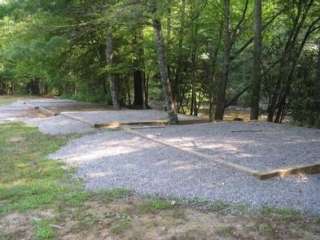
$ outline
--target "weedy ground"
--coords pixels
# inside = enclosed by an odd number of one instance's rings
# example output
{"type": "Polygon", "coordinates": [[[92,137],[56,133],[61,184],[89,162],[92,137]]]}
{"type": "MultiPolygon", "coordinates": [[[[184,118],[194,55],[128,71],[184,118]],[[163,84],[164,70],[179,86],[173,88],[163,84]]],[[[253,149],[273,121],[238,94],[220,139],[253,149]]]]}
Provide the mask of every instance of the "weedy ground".
{"type": "Polygon", "coordinates": [[[65,167],[62,163],[47,159],[48,154],[57,150],[68,141],[77,136],[65,136],[55,137],[42,134],[35,128],[30,127],[17,123],[0,125],[0,240],[21,239],[156,239],[247,239],[320,239],[320,218],[308,216],[289,209],[281,209],[265,208],[257,210],[251,210],[244,206],[236,206],[221,202],[171,200],[149,197],[142,197],[124,189],[113,189],[94,193],[85,191],[82,182],[73,178],[73,170],[65,167]]]}

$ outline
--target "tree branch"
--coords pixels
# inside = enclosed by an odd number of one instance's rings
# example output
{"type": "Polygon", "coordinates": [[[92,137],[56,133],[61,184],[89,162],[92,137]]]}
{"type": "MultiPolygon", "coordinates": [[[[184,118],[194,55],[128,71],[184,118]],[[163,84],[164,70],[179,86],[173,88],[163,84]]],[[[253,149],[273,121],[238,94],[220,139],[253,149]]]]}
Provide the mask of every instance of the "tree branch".
{"type": "MultiPolygon", "coordinates": [[[[251,37],[244,45],[233,54],[233,56],[231,56],[231,61],[233,60],[245,50],[249,45],[253,43],[254,39],[254,37],[251,37]]],[[[273,23],[276,18],[282,14],[285,10],[286,9],[283,9],[281,10],[276,14],[263,26],[262,31],[263,32],[273,23]]]]}

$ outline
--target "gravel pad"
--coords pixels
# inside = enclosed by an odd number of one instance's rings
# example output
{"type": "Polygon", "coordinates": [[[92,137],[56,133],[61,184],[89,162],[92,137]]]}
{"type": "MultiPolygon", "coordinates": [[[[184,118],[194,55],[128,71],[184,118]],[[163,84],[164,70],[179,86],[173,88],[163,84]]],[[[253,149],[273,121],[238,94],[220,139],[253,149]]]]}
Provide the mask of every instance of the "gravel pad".
{"type": "Polygon", "coordinates": [[[87,124],[78,121],[62,116],[52,116],[54,117],[40,118],[27,118],[23,119],[24,122],[38,127],[41,132],[45,134],[54,135],[82,134],[89,133],[96,131],[96,130],[87,124]]]}
{"type": "Polygon", "coordinates": [[[180,147],[204,153],[218,159],[248,167],[254,170],[265,171],[288,167],[298,165],[304,165],[320,163],[320,130],[295,127],[291,127],[287,125],[280,125],[268,123],[224,123],[202,124],[183,126],[175,126],[159,129],[146,129],[139,131],[147,136],[159,139],[180,147]]]}
{"type": "Polygon", "coordinates": [[[168,147],[138,137],[122,131],[107,131],[85,136],[72,142],[50,157],[56,159],[61,159],[69,165],[78,167],[77,175],[84,179],[86,186],[88,190],[95,190],[118,187],[134,190],[142,194],[152,194],[167,197],[192,198],[200,198],[212,200],[220,200],[233,203],[247,204],[254,207],[268,206],[293,208],[304,211],[315,213],[320,213],[320,175],[306,176],[294,176],[283,178],[276,178],[266,181],[262,181],[250,176],[216,164],[207,160],[201,159],[168,147]]]}
{"type": "Polygon", "coordinates": [[[14,103],[0,107],[0,123],[15,122],[23,122],[30,125],[38,127],[41,132],[46,134],[55,135],[62,135],[76,133],[80,133],[80,134],[93,132],[97,131],[87,124],[77,121],[63,116],[43,117],[45,116],[39,117],[39,111],[35,110],[33,106],[39,106],[38,102],[47,106],[51,104],[63,104],[70,101],[47,99],[38,99],[32,100],[18,101],[14,103]],[[34,105],[34,103],[38,103],[34,105]]]}

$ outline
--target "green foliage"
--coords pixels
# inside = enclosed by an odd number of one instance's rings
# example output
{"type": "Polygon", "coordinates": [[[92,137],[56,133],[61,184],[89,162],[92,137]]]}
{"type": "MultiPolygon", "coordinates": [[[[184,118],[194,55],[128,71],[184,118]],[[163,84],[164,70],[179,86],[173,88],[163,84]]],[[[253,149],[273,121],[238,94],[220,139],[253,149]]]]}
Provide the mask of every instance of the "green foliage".
{"type": "Polygon", "coordinates": [[[291,115],[295,122],[299,123],[299,124],[311,127],[316,127],[320,128],[320,109],[319,105],[320,101],[319,94],[320,91],[319,86],[319,80],[316,71],[317,67],[316,67],[313,59],[317,59],[314,52],[309,53],[305,55],[301,62],[301,64],[298,72],[297,81],[294,83],[293,88],[292,96],[289,110],[291,111],[291,115]]]}
{"type": "MultiPolygon", "coordinates": [[[[156,17],[161,21],[170,81],[179,111],[196,115],[203,109],[216,104],[217,84],[222,77],[224,52],[223,45],[223,1],[209,0],[184,1],[180,0],[161,1],[145,0],[136,2],[131,0],[110,1],[76,1],[60,0],[54,1],[8,0],[0,5],[0,94],[8,94],[21,93],[64,96],[85,101],[111,103],[110,84],[107,79],[108,75],[113,75],[119,84],[120,100],[123,105],[131,105],[134,93],[133,75],[136,70],[142,71],[146,79],[146,92],[150,101],[162,102],[164,98],[161,86],[152,25],[152,18],[156,17]],[[106,38],[108,30],[113,34],[113,65],[106,65],[106,38]]],[[[315,84],[310,75],[307,80],[299,77],[299,65],[313,66],[308,71],[315,72],[315,58],[309,60],[304,57],[311,50],[315,55],[316,49],[315,45],[319,38],[320,21],[319,16],[320,4],[316,1],[279,1],[271,0],[263,2],[263,57],[261,62],[263,71],[263,86],[261,104],[270,112],[271,106],[284,114],[289,113],[298,122],[309,125],[319,125],[319,118],[310,104],[314,101],[312,90],[315,84]],[[298,50],[306,37],[307,41],[300,54],[298,50]]],[[[249,0],[247,6],[245,1],[231,1],[231,63],[226,92],[227,102],[248,86],[250,86],[252,71],[253,19],[254,1],[249,0]]],[[[247,91],[235,102],[244,107],[248,106],[251,92],[247,91]]]]}

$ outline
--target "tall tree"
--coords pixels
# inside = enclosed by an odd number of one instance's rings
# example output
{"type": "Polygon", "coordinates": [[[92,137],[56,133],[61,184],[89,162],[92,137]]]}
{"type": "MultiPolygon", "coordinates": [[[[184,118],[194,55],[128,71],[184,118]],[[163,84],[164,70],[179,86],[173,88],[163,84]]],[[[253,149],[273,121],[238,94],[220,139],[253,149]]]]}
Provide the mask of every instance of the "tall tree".
{"type": "Polygon", "coordinates": [[[114,56],[113,41],[113,37],[112,32],[109,28],[107,35],[106,44],[106,58],[107,66],[109,67],[108,80],[110,84],[111,89],[111,93],[113,106],[115,109],[120,109],[119,94],[119,84],[115,76],[112,72],[112,68],[114,63],[114,56]]]}
{"type": "Polygon", "coordinates": [[[254,47],[253,60],[252,77],[252,81],[251,106],[251,110],[250,119],[253,120],[258,120],[259,114],[260,90],[261,92],[261,64],[262,42],[262,0],[255,0],[255,5],[254,10],[255,14],[254,29],[255,34],[254,39],[254,47]]]}
{"type": "Polygon", "coordinates": [[[133,74],[134,82],[134,106],[138,108],[145,108],[145,81],[144,62],[144,58],[143,37],[143,31],[142,33],[143,28],[142,27],[138,27],[135,34],[134,39],[135,54],[134,59],[134,70],[133,74]]]}
{"type": "Polygon", "coordinates": [[[300,0],[294,2],[292,9],[290,9],[288,14],[289,24],[290,27],[286,36],[288,36],[285,42],[284,47],[281,53],[279,62],[279,71],[272,95],[269,100],[268,113],[268,121],[272,122],[281,123],[284,117],[286,110],[288,97],[290,93],[292,84],[295,78],[295,75],[298,62],[305,45],[311,34],[319,29],[320,17],[317,15],[306,25],[308,21],[308,16],[313,16],[310,13],[315,2],[314,0],[300,0]]]}
{"type": "Polygon", "coordinates": [[[177,53],[176,63],[177,67],[176,67],[174,80],[173,89],[174,94],[175,94],[177,105],[178,110],[181,108],[182,104],[183,96],[182,98],[181,90],[179,86],[181,81],[182,76],[183,62],[183,46],[185,38],[185,34],[186,16],[186,0],[181,0],[180,15],[180,27],[177,34],[177,47],[176,49],[177,53]]]}
{"type": "Polygon", "coordinates": [[[171,83],[168,74],[168,67],[166,57],[164,41],[161,22],[158,16],[157,8],[156,4],[157,4],[156,0],[153,4],[153,8],[152,10],[153,16],[152,23],[155,34],[155,38],[157,51],[157,55],[159,67],[161,81],[164,92],[167,111],[168,111],[169,121],[173,123],[177,122],[178,121],[176,104],[174,100],[173,95],[171,83]]]}
{"type": "Polygon", "coordinates": [[[316,72],[315,87],[316,99],[317,97],[316,101],[317,101],[318,110],[320,110],[320,39],[318,39],[317,44],[318,51],[317,53],[317,57],[316,72]]]}
{"type": "Polygon", "coordinates": [[[230,58],[231,44],[230,17],[230,0],[224,0],[224,34],[223,32],[224,38],[224,53],[223,70],[223,74],[221,78],[217,81],[218,86],[217,87],[217,96],[215,114],[215,120],[223,120],[225,108],[226,90],[227,83],[229,78],[230,58]]]}

